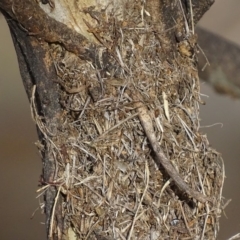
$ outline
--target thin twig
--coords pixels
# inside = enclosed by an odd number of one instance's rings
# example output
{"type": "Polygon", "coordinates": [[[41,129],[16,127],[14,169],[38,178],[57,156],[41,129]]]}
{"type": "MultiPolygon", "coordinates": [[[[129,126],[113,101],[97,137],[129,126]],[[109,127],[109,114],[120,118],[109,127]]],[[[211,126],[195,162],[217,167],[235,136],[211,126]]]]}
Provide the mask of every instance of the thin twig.
{"type": "Polygon", "coordinates": [[[182,12],[183,14],[184,20],[186,31],[186,35],[189,36],[189,27],[186,16],[185,15],[181,1],[179,0],[179,4],[182,12]]]}
{"type": "Polygon", "coordinates": [[[182,204],[180,201],[179,204],[183,217],[185,224],[186,227],[191,238],[192,238],[192,235],[190,229],[188,225],[188,221],[187,220],[183,209],[182,204]]]}
{"type": "Polygon", "coordinates": [[[213,201],[210,198],[190,188],[182,178],[165,155],[158,143],[156,135],[155,135],[151,117],[150,116],[146,107],[139,99],[141,99],[141,97],[135,93],[135,99],[137,95],[138,97],[138,102],[136,98],[135,107],[136,107],[139,114],[139,118],[150,143],[154,152],[156,156],[155,160],[157,164],[158,165],[162,165],[168,174],[174,181],[177,187],[184,192],[201,202],[204,203],[207,201],[213,201]]]}
{"type": "Polygon", "coordinates": [[[240,239],[240,233],[237,234],[229,238],[228,240],[235,240],[240,239]]]}
{"type": "Polygon", "coordinates": [[[191,26],[192,30],[191,28],[193,35],[195,32],[194,27],[193,14],[192,4],[192,0],[189,0],[190,10],[191,22],[191,26]]]}

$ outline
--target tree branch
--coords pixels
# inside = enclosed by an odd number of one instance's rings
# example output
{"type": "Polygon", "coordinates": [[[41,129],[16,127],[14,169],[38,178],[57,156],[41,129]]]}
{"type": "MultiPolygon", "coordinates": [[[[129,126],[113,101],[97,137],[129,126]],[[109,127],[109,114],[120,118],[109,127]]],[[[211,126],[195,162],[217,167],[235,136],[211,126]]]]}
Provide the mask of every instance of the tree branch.
{"type": "Polygon", "coordinates": [[[200,78],[209,83],[214,87],[217,92],[227,94],[233,97],[240,97],[240,76],[239,72],[240,64],[240,48],[239,46],[228,41],[221,37],[201,28],[197,28],[198,39],[198,43],[201,48],[206,56],[206,58],[200,50],[199,57],[199,74],[200,78]],[[211,64],[209,65],[207,64],[207,60],[211,64]]]}
{"type": "Polygon", "coordinates": [[[156,156],[156,157],[155,161],[158,167],[163,166],[169,176],[171,177],[178,188],[185,193],[186,193],[197,200],[203,203],[207,201],[212,201],[212,199],[190,188],[184,181],[180,175],[176,170],[171,163],[167,158],[164,153],[159,144],[152,124],[152,120],[150,116],[146,107],[142,102],[140,95],[135,93],[135,101],[136,101],[135,105],[137,110],[139,114],[139,118],[153,150],[156,156]]]}
{"type": "MultiPolygon", "coordinates": [[[[209,9],[213,4],[216,1],[214,0],[187,0],[186,3],[188,7],[190,9],[192,4],[193,15],[194,23],[197,24],[198,22],[202,17],[209,9]]],[[[191,12],[190,10],[189,12],[191,12]]]]}

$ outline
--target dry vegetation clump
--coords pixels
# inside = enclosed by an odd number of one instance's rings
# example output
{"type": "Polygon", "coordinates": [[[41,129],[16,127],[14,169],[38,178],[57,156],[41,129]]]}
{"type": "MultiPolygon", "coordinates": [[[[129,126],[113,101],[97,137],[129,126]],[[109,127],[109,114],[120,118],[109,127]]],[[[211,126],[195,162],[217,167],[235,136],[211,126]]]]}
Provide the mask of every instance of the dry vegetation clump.
{"type": "Polygon", "coordinates": [[[64,222],[64,234],[70,236],[77,235],[74,239],[170,239],[208,239],[215,239],[218,231],[218,220],[220,213],[221,194],[224,176],[221,156],[209,146],[207,138],[199,132],[199,103],[201,103],[195,52],[196,47],[189,31],[189,37],[173,45],[167,41],[165,26],[151,24],[151,15],[140,2],[135,1],[134,6],[115,7],[109,6],[105,10],[93,9],[85,9],[85,14],[91,15],[95,22],[95,27],[88,23],[89,29],[99,42],[97,59],[100,66],[104,66],[105,59],[101,57],[107,52],[112,58],[110,67],[101,69],[91,62],[84,61],[57,44],[51,44],[51,53],[59,80],[60,102],[63,108],[60,116],[61,124],[56,135],[50,132],[36,111],[33,93],[32,102],[32,110],[34,118],[46,141],[50,143],[56,169],[54,181],[42,187],[43,191],[53,184],[58,189],[52,214],[50,234],[59,231],[55,217],[59,202],[64,222]],[[166,161],[170,170],[162,163],[162,158],[166,161]],[[185,185],[178,181],[179,177],[184,181],[185,185]]]}

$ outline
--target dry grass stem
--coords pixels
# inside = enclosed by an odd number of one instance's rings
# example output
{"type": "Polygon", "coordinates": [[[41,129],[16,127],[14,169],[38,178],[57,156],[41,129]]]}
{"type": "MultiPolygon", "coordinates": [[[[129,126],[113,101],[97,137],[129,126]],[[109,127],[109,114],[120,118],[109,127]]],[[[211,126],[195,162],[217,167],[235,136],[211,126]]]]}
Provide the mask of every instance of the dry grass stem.
{"type": "Polygon", "coordinates": [[[61,189],[61,186],[60,186],[57,192],[57,193],[54,203],[52,213],[50,224],[49,236],[51,240],[53,232],[53,227],[54,221],[55,211],[57,203],[61,189]]]}
{"type": "Polygon", "coordinates": [[[240,239],[240,233],[237,234],[233,236],[226,240],[236,240],[240,239]]]}

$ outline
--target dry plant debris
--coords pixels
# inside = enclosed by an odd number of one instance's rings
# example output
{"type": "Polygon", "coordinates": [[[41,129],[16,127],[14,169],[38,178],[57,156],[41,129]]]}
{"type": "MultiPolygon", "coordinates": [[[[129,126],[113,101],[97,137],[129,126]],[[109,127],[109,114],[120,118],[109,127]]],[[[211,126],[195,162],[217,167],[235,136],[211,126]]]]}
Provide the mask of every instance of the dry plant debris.
{"type": "MultiPolygon", "coordinates": [[[[199,82],[193,50],[193,46],[187,41],[178,45],[179,53],[174,55],[174,61],[169,60],[164,51],[172,46],[162,40],[159,35],[164,36],[164,30],[161,26],[156,29],[150,23],[150,16],[140,1],[133,7],[127,2],[121,19],[111,7],[99,12],[96,29],[89,24],[89,28],[102,46],[99,51],[108,52],[113,58],[117,67],[111,72],[100,70],[90,62],[84,61],[57,44],[51,44],[51,54],[55,64],[61,98],[62,111],[59,116],[61,123],[57,133],[52,133],[36,111],[34,90],[31,103],[33,117],[52,150],[52,155],[55,160],[56,170],[54,182],[42,187],[42,192],[53,184],[58,189],[53,211],[50,234],[59,231],[55,217],[56,206],[61,195],[61,213],[64,218],[64,235],[77,235],[76,239],[170,239],[208,239],[214,239],[218,230],[218,223],[224,174],[221,156],[210,147],[206,137],[199,132],[199,109],[200,97],[199,82]],[[178,175],[175,179],[163,163],[158,162],[159,154],[165,158],[178,175]],[[150,124],[154,138],[150,136],[145,124],[150,124]]],[[[100,58],[100,63],[105,60],[100,58]]],[[[85,10],[86,15],[90,12],[85,10]]]]}

